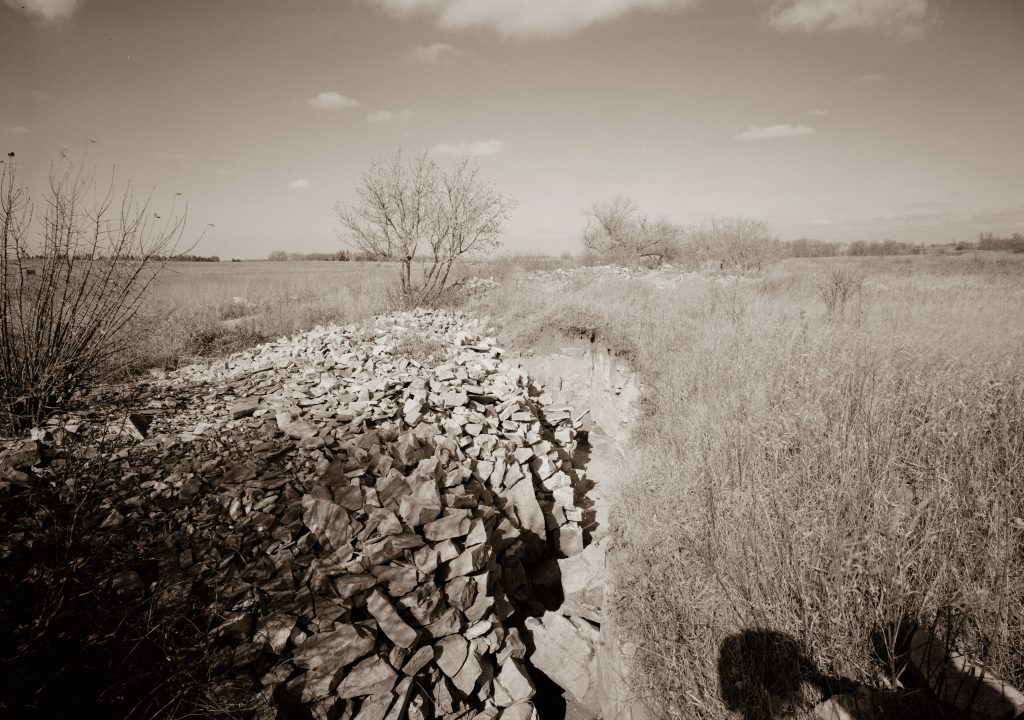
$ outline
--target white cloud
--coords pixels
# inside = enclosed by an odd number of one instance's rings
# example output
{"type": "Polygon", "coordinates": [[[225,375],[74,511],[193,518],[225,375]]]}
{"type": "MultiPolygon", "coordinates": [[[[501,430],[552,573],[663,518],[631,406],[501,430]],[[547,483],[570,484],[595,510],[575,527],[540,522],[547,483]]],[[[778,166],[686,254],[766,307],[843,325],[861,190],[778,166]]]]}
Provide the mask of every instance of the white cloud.
{"type": "Polygon", "coordinates": [[[68,18],[76,11],[81,4],[80,0],[4,0],[5,4],[14,9],[23,11],[31,17],[47,21],[53,21],[68,18]]]}
{"type": "Polygon", "coordinates": [[[412,61],[427,64],[439,64],[445,62],[465,53],[458,48],[450,44],[444,43],[436,43],[429,45],[416,47],[409,53],[409,57],[412,61]]]}
{"type": "Polygon", "coordinates": [[[368,122],[383,124],[408,121],[412,116],[412,111],[405,109],[395,112],[383,109],[366,114],[366,118],[368,122]]]}
{"type": "Polygon", "coordinates": [[[434,146],[430,151],[434,154],[458,157],[495,155],[504,151],[505,147],[503,142],[496,139],[482,141],[462,142],[454,144],[439,144],[434,146]]]}
{"type": "Polygon", "coordinates": [[[29,128],[20,125],[18,126],[13,126],[9,127],[5,130],[5,134],[14,136],[30,134],[33,131],[29,128]]]}
{"type": "Polygon", "coordinates": [[[758,141],[789,137],[807,136],[815,133],[815,129],[807,125],[775,124],[777,125],[763,126],[751,125],[744,131],[733,136],[735,140],[748,141],[758,141]]]}
{"type": "Polygon", "coordinates": [[[769,14],[769,23],[778,30],[799,30],[807,32],[824,31],[829,32],[853,30],[886,29],[905,36],[916,36],[922,29],[928,14],[928,0],[776,0],[769,14]]]}
{"type": "Polygon", "coordinates": [[[318,94],[314,97],[309,99],[308,102],[314,108],[326,110],[333,110],[343,108],[355,108],[360,107],[361,103],[354,99],[345,96],[334,91],[325,91],[318,94]]]}
{"type": "Polygon", "coordinates": [[[310,188],[310,183],[307,179],[303,178],[299,178],[291,181],[287,183],[287,188],[290,190],[304,190],[310,188]]]}
{"type": "Polygon", "coordinates": [[[808,114],[816,116],[821,117],[828,115],[829,111],[825,109],[818,108],[808,111],[808,114]]]}
{"type": "Polygon", "coordinates": [[[372,3],[391,14],[402,18],[418,15],[432,16],[439,27],[451,30],[461,30],[478,27],[490,28],[507,37],[549,37],[570,35],[596,23],[611,21],[635,10],[657,11],[693,7],[700,0],[371,0],[372,3]]]}

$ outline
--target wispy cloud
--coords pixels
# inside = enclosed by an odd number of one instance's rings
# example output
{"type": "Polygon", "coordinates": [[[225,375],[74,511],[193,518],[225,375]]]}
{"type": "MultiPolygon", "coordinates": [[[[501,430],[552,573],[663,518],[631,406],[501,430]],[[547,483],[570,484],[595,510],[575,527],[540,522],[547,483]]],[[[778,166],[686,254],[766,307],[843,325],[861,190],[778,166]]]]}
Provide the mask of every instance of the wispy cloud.
{"type": "Polygon", "coordinates": [[[345,108],[356,108],[361,106],[360,102],[334,91],[326,91],[318,93],[315,97],[308,99],[309,105],[315,108],[325,110],[333,110],[345,108]]]}
{"type": "Polygon", "coordinates": [[[811,135],[815,133],[814,128],[807,125],[777,124],[766,126],[751,125],[745,130],[733,136],[735,140],[746,141],[758,141],[811,135]]]}
{"type": "Polygon", "coordinates": [[[3,0],[7,6],[21,11],[34,18],[49,22],[69,18],[81,5],[80,0],[3,0]]]}
{"type": "Polygon", "coordinates": [[[304,190],[310,188],[310,183],[307,179],[303,178],[298,178],[287,183],[287,188],[290,190],[304,190]]]}
{"type": "Polygon", "coordinates": [[[444,43],[435,43],[430,45],[418,46],[409,52],[409,59],[415,62],[426,64],[440,64],[451,60],[466,53],[464,51],[450,44],[444,43]]]}
{"type": "Polygon", "coordinates": [[[823,117],[828,115],[830,112],[826,109],[816,108],[816,109],[809,110],[807,114],[819,117],[823,117]]]}
{"type": "Polygon", "coordinates": [[[769,23],[778,30],[795,30],[807,32],[884,29],[905,36],[913,36],[920,33],[928,16],[928,0],[776,0],[769,14],[769,23]]]}
{"type": "Polygon", "coordinates": [[[454,144],[437,144],[430,150],[433,154],[457,157],[476,156],[485,156],[498,154],[504,151],[505,146],[502,141],[495,139],[483,141],[466,141],[454,144]]]}
{"type": "Polygon", "coordinates": [[[5,134],[13,136],[24,135],[31,133],[32,131],[31,129],[20,125],[12,126],[5,129],[5,134]]]}
{"type": "Polygon", "coordinates": [[[397,17],[431,16],[439,27],[452,30],[463,30],[473,28],[489,28],[506,37],[550,37],[570,35],[596,23],[612,21],[635,10],[661,11],[693,7],[699,0],[433,0],[369,0],[376,6],[397,17]]]}
{"type": "Polygon", "coordinates": [[[384,109],[366,114],[367,121],[374,123],[383,124],[408,121],[412,116],[412,111],[405,109],[395,112],[384,109]]]}

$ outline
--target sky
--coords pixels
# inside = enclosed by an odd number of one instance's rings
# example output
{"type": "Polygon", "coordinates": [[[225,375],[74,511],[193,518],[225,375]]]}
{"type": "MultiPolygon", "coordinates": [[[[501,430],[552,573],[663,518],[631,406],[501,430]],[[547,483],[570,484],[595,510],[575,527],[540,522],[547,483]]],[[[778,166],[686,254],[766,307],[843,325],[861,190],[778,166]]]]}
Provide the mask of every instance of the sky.
{"type": "Polygon", "coordinates": [[[472,156],[487,179],[517,201],[503,238],[507,252],[578,251],[587,206],[622,194],[645,212],[684,224],[737,214],[764,220],[782,240],[804,237],[840,242],[890,239],[917,242],[973,240],[979,232],[1024,232],[1024,0],[289,0],[0,0],[0,151],[16,153],[20,173],[37,197],[60,154],[134,184],[159,210],[184,197],[192,237],[211,224],[195,253],[257,259],[277,250],[330,252],[340,248],[332,206],[354,197],[355,184],[374,158],[427,149],[441,164],[472,156]]]}

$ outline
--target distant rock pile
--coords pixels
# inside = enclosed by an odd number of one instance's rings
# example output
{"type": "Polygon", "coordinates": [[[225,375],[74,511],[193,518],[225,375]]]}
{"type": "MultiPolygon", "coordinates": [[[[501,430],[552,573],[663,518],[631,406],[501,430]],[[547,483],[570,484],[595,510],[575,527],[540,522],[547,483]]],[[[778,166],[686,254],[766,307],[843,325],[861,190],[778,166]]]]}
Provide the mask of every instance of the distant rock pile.
{"type": "Polygon", "coordinates": [[[636,267],[617,265],[597,265],[534,271],[515,278],[518,283],[531,283],[539,280],[559,282],[569,282],[582,281],[593,282],[610,278],[632,279],[642,276],[644,271],[636,267]]]}
{"type": "Polygon", "coordinates": [[[454,313],[417,311],[380,318],[374,326],[319,329],[213,363],[185,368],[158,380],[147,411],[152,423],[128,422],[123,431],[142,439],[118,454],[122,471],[101,528],[128,523],[164,526],[168,547],[158,560],[158,573],[119,572],[109,580],[118,594],[166,594],[166,602],[182,602],[200,587],[209,588],[210,653],[225,676],[247,678],[256,689],[260,717],[383,718],[532,718],[535,687],[526,663],[527,645],[519,630],[527,615],[540,615],[528,570],[542,558],[579,556],[584,548],[583,509],[578,507],[571,458],[576,442],[571,411],[546,407],[531,395],[526,373],[501,359],[502,351],[477,323],[454,313]],[[419,361],[430,354],[443,356],[437,364],[419,361]]]}

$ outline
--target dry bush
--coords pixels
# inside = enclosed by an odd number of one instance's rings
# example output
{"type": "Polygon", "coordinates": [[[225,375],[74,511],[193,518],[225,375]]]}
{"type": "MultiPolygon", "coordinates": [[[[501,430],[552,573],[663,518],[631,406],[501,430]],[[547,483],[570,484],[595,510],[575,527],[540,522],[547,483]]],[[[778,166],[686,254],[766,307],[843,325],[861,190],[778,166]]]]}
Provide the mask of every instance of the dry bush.
{"type": "Polygon", "coordinates": [[[705,223],[688,226],[682,232],[681,259],[691,267],[711,266],[716,269],[746,272],[759,272],[777,251],[777,241],[765,222],[751,218],[736,217],[732,218],[717,218],[705,223]]]}
{"type": "Polygon", "coordinates": [[[438,300],[453,279],[451,270],[457,261],[487,252],[497,247],[509,212],[516,204],[480,178],[479,168],[467,159],[448,169],[441,169],[425,151],[406,161],[400,149],[388,162],[374,161],[357,184],[355,201],[347,203],[340,202],[334,207],[341,238],[351,244],[354,250],[368,257],[398,262],[400,268],[398,285],[405,304],[431,303],[438,300]],[[420,277],[413,277],[413,266],[419,252],[423,254],[420,277]]]}
{"type": "MultiPolygon", "coordinates": [[[[579,288],[498,288],[486,307],[512,336],[539,343],[555,317],[573,317],[596,330],[597,342],[628,349],[645,385],[642,426],[634,433],[633,470],[615,505],[613,523],[625,558],[614,610],[640,649],[633,691],[652,700],[659,717],[732,718],[735,712],[757,713],[726,692],[718,660],[731,641],[750,633],[791,638],[813,675],[884,685],[901,669],[893,660],[909,628],[950,624],[949,641],[1018,686],[1024,685],[1024,566],[1020,552],[1024,511],[1024,330],[1013,320],[1024,311],[1024,289],[1017,276],[992,273],[973,282],[969,262],[921,258],[915,275],[894,259],[864,272],[878,289],[857,326],[833,324],[807,283],[775,282],[772,292],[747,291],[742,322],[722,322],[704,309],[713,277],[659,292],[626,281],[579,288]],[[949,279],[959,267],[960,281],[951,293],[949,279]]],[[[796,260],[792,268],[773,266],[773,276],[820,274],[823,264],[796,260]]]]}
{"type": "Polygon", "coordinates": [[[83,174],[66,161],[51,172],[48,191],[43,197],[38,218],[27,190],[18,182],[15,164],[9,157],[0,174],[0,228],[2,243],[0,270],[0,427],[16,430],[39,424],[49,414],[66,405],[74,395],[122,362],[130,344],[132,325],[146,292],[167,261],[179,248],[186,217],[173,211],[163,220],[149,210],[149,198],[137,201],[129,187],[120,194],[112,183],[98,192],[93,174],[83,174]]]}
{"type": "Polygon", "coordinates": [[[620,196],[608,201],[595,204],[585,212],[587,222],[583,236],[583,242],[586,253],[601,261],[634,262],[640,261],[657,265],[674,258],[678,243],[678,229],[665,218],[650,218],[639,211],[629,198],[620,196]]]}
{"type": "Polygon", "coordinates": [[[845,315],[849,304],[855,301],[859,302],[862,296],[863,277],[858,271],[852,271],[841,268],[833,268],[827,272],[823,278],[818,281],[817,287],[829,317],[841,317],[845,315]]]}

